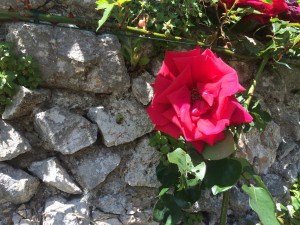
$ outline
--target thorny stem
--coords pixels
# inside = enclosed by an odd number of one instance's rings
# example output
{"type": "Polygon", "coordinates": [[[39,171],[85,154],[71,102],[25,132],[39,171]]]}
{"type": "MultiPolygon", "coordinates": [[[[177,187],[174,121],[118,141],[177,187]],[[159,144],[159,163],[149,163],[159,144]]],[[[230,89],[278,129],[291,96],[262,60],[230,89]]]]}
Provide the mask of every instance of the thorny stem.
{"type": "MultiPolygon", "coordinates": [[[[13,12],[9,12],[4,10],[0,10],[0,22],[16,22],[20,21],[29,22],[33,22],[38,24],[42,24],[42,22],[46,22],[51,23],[47,25],[49,25],[68,24],[75,25],[81,28],[91,28],[95,30],[99,24],[97,20],[74,17],[69,17],[53,15],[40,13],[36,11],[13,12]]],[[[204,43],[194,40],[180,37],[176,36],[168,36],[164,34],[141,29],[135,27],[119,25],[115,23],[106,22],[103,26],[103,28],[108,29],[108,28],[117,33],[121,31],[132,33],[145,36],[151,38],[159,40],[168,41],[179,41],[184,44],[188,44],[199,45],[203,47],[210,47],[204,43]]],[[[261,57],[255,56],[249,56],[243,55],[236,53],[232,50],[221,47],[212,47],[214,51],[223,53],[228,55],[233,56],[244,59],[258,59],[261,57]]]]}
{"type": "Polygon", "coordinates": [[[261,76],[262,73],[265,67],[269,60],[269,56],[267,55],[266,54],[263,58],[263,59],[255,76],[250,87],[249,88],[247,94],[247,98],[244,104],[244,106],[247,110],[249,106],[253,97],[254,92],[256,88],[257,82],[261,76]]]}

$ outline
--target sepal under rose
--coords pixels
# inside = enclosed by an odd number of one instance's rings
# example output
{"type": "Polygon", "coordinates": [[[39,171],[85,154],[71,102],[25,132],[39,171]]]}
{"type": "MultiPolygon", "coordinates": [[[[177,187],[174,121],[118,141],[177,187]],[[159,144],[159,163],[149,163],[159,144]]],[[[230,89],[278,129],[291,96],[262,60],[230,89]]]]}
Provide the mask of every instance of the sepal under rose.
{"type": "Polygon", "coordinates": [[[234,95],[237,93],[246,90],[239,84],[237,72],[219,58],[209,49],[202,51],[198,45],[195,49],[184,52],[177,52],[167,51],[165,57],[163,64],[153,85],[154,89],[154,95],[150,106],[146,110],[155,126],[155,130],[161,131],[175,138],[182,136],[189,142],[193,144],[197,150],[201,153],[205,143],[212,145],[224,138],[224,131],[226,127],[251,122],[253,118],[237,101],[234,95]]]}

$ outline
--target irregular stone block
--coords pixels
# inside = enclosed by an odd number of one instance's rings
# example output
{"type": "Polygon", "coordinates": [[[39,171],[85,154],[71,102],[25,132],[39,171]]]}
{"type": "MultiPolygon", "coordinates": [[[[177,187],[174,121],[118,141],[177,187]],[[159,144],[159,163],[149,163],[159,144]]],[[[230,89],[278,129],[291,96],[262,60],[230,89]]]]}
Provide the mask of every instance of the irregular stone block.
{"type": "Polygon", "coordinates": [[[159,187],[160,184],[156,176],[156,167],[159,162],[160,156],[158,151],[149,145],[150,138],[143,138],[137,145],[126,165],[127,169],[125,175],[125,180],[129,185],[134,186],[159,187]]]}
{"type": "Polygon", "coordinates": [[[106,195],[99,198],[97,203],[96,206],[102,211],[106,213],[121,214],[126,214],[126,205],[128,204],[127,201],[128,201],[125,195],[121,193],[117,195],[106,195]]]}
{"type": "Polygon", "coordinates": [[[37,176],[44,182],[57,188],[58,189],[67,193],[74,194],[78,194],[82,193],[82,192],[78,186],[74,183],[69,175],[63,167],[62,167],[57,159],[53,157],[53,158],[35,162],[33,162],[29,168],[29,172],[30,171],[37,176]]]}
{"type": "Polygon", "coordinates": [[[58,108],[52,108],[44,112],[41,112],[35,115],[34,125],[36,130],[44,141],[48,142],[55,151],[59,151],[63,154],[71,154],[79,150],[89,146],[95,142],[97,138],[97,126],[92,124],[85,118],[76,114],[72,113],[67,110],[58,108]]]}
{"type": "Polygon", "coordinates": [[[2,115],[2,119],[10,119],[26,115],[31,113],[36,106],[37,104],[41,103],[46,100],[49,96],[51,91],[47,90],[42,90],[34,91],[30,90],[25,87],[21,86],[16,94],[13,98],[12,100],[12,104],[9,105],[5,107],[5,110],[2,115]]]}
{"type": "Polygon", "coordinates": [[[130,142],[152,131],[154,127],[145,110],[136,100],[132,98],[117,100],[115,99],[112,101],[109,107],[102,106],[91,108],[88,112],[87,116],[93,121],[97,123],[103,137],[104,144],[109,147],[118,145],[130,142]]]}
{"type": "Polygon", "coordinates": [[[12,126],[0,119],[0,161],[10,160],[10,159],[14,158],[19,155],[29,151],[31,150],[31,146],[28,141],[28,140],[21,136],[12,126]]]}
{"type": "Polygon", "coordinates": [[[5,163],[0,163],[0,203],[11,202],[15,204],[19,204],[24,203],[30,200],[37,191],[39,185],[39,181],[34,177],[31,176],[22,170],[18,169],[14,169],[14,168],[5,163]]]}
{"type": "Polygon", "coordinates": [[[130,78],[127,73],[123,58],[120,52],[120,45],[117,38],[112,35],[95,35],[93,32],[40,25],[31,24],[17,23],[9,26],[9,31],[7,35],[7,41],[14,42],[18,51],[33,56],[38,63],[45,86],[66,88],[75,90],[92,92],[97,93],[104,93],[121,92],[127,90],[130,86],[130,78]]]}
{"type": "Polygon", "coordinates": [[[280,127],[272,121],[267,123],[265,130],[261,134],[257,129],[253,129],[249,132],[245,134],[242,134],[241,138],[239,141],[239,146],[241,151],[237,151],[237,157],[244,157],[249,160],[249,162],[253,165],[256,172],[260,174],[265,174],[271,166],[275,161],[277,153],[277,150],[282,140],[280,132],[280,127]]]}
{"type": "Polygon", "coordinates": [[[119,164],[121,159],[119,155],[108,148],[103,146],[93,146],[88,149],[81,153],[81,152],[75,155],[70,155],[67,159],[71,166],[72,171],[78,179],[78,181],[81,185],[83,187],[89,190],[93,189],[105,180],[107,175],[116,168],[119,164]]]}
{"type": "Polygon", "coordinates": [[[43,225],[88,225],[90,224],[88,204],[87,204],[86,200],[82,199],[74,199],[70,201],[68,201],[60,197],[58,197],[54,198],[48,199],[45,205],[45,209],[43,214],[44,216],[43,221],[43,225]]]}
{"type": "Polygon", "coordinates": [[[153,94],[153,89],[151,85],[154,81],[155,80],[147,71],[140,76],[134,79],[133,78],[132,91],[133,95],[137,98],[137,100],[143,104],[144,105],[148,105],[150,102],[152,98],[153,94]]]}
{"type": "Polygon", "coordinates": [[[288,185],[279,175],[275,174],[266,174],[266,175],[262,177],[262,179],[273,197],[281,197],[286,195],[289,194],[288,185]]]}
{"type": "Polygon", "coordinates": [[[98,210],[93,210],[92,213],[93,223],[96,225],[123,225],[116,216],[117,215],[105,214],[103,213],[98,210]]]}

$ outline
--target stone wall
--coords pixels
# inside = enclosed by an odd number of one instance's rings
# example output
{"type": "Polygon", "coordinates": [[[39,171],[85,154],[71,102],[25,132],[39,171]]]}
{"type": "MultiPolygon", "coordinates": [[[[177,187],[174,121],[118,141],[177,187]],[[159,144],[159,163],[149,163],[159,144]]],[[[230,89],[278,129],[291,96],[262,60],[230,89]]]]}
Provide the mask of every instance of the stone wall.
{"type": "MultiPolygon", "coordinates": [[[[106,34],[96,35],[92,32],[46,25],[19,23],[6,23],[5,28],[5,40],[14,43],[16,52],[31,55],[38,63],[43,80],[43,86],[33,91],[21,86],[13,100],[13,104],[5,108],[0,125],[0,225],[31,225],[71,225],[75,224],[120,225],[154,225],[151,216],[159,183],[156,179],[155,168],[159,159],[159,153],[148,145],[149,137],[153,127],[144,109],[151,99],[152,90],[149,84],[154,80],[158,59],[153,59],[153,67],[134,78],[127,71],[120,50],[120,44],[115,36],[106,34]]],[[[294,71],[279,66],[280,76],[272,70],[266,71],[259,85],[257,93],[265,110],[269,111],[273,119],[262,134],[254,129],[249,133],[243,135],[239,144],[239,155],[248,159],[263,178],[276,200],[287,201],[289,185],[295,180],[300,169],[300,68],[296,61],[291,61],[294,71]]],[[[75,0],[61,1],[31,0],[31,7],[65,15],[71,12],[78,17],[83,15],[93,17],[97,15],[93,1],[79,1],[75,0]]],[[[247,198],[240,190],[239,185],[231,191],[229,224],[243,224],[241,219],[258,220],[249,208],[247,198]]],[[[203,211],[207,218],[203,224],[215,224],[219,216],[222,196],[214,196],[208,191],[203,193],[201,200],[194,205],[193,211],[203,211]]],[[[254,62],[244,62],[228,59],[228,63],[238,70],[242,84],[248,85],[257,66],[254,62]]],[[[23,7],[19,1],[4,1],[0,2],[0,8],[5,9],[23,7]]]]}

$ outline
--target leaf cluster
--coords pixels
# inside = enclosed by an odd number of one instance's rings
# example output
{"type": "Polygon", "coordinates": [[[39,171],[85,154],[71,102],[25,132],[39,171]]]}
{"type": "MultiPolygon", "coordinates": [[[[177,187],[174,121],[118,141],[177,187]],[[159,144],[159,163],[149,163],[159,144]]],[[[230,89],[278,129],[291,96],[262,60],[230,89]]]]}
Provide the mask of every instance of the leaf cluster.
{"type": "Polygon", "coordinates": [[[250,206],[259,216],[262,222],[267,225],[274,225],[279,224],[275,215],[275,204],[272,197],[260,178],[254,174],[253,170],[250,164],[246,159],[234,158],[225,158],[217,160],[206,160],[203,156],[198,153],[182,139],[177,140],[169,136],[157,132],[155,136],[150,140],[150,145],[159,150],[161,154],[161,160],[156,170],[158,179],[161,183],[158,199],[153,211],[154,220],[162,224],[173,225],[182,221],[188,225],[197,224],[194,220],[201,221],[202,217],[201,213],[195,214],[186,212],[195,202],[199,200],[204,189],[210,189],[212,194],[215,195],[225,192],[234,187],[239,180],[243,180],[251,186],[244,185],[243,189],[249,196],[250,206]],[[190,224],[188,221],[192,221],[190,224]]]}
{"type": "Polygon", "coordinates": [[[19,56],[12,52],[12,45],[9,43],[0,43],[0,105],[7,105],[11,103],[11,99],[13,95],[14,95],[16,91],[18,86],[24,86],[33,89],[37,87],[42,81],[39,75],[37,65],[35,64],[30,56],[19,56]]]}

